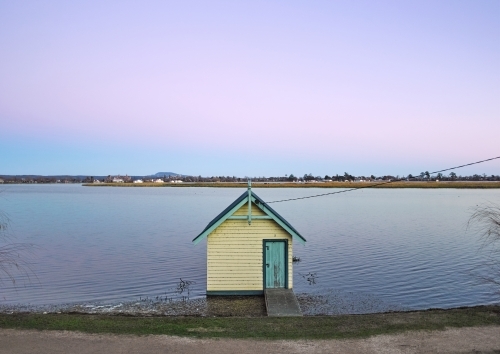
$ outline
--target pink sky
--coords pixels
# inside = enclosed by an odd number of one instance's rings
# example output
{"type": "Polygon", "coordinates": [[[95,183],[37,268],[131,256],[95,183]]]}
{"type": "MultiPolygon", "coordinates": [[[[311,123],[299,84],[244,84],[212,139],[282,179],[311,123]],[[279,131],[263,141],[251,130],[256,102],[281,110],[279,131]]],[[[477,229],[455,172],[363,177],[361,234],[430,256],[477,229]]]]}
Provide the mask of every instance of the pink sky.
{"type": "MultiPolygon", "coordinates": [[[[407,2],[387,1],[347,2],[181,2],[32,2],[0,2],[0,124],[1,174],[112,174],[116,173],[143,174],[165,170],[188,174],[217,175],[243,175],[326,174],[349,172],[355,174],[406,174],[448,167],[500,155],[500,3],[496,1],[431,1],[407,2]]],[[[492,162],[459,173],[500,174],[500,162],[492,162]]]]}

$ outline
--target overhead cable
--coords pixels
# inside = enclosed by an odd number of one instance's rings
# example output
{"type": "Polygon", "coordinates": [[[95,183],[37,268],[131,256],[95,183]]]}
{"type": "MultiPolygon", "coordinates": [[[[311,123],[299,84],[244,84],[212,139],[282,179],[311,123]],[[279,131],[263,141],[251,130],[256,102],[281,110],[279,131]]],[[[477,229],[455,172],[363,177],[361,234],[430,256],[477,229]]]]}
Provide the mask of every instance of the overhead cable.
{"type": "MultiPolygon", "coordinates": [[[[362,189],[371,188],[391,183],[407,180],[409,178],[402,178],[396,179],[386,181],[379,183],[353,188],[348,189],[340,191],[333,192],[303,197],[293,198],[274,201],[268,202],[266,204],[283,202],[290,201],[305,199],[320,197],[330,195],[344,193],[362,189]]],[[[497,159],[500,159],[500,156],[487,159],[466,164],[449,168],[444,169],[437,171],[430,172],[429,175],[432,174],[439,173],[460,168],[473,165],[478,164],[497,159]]]]}

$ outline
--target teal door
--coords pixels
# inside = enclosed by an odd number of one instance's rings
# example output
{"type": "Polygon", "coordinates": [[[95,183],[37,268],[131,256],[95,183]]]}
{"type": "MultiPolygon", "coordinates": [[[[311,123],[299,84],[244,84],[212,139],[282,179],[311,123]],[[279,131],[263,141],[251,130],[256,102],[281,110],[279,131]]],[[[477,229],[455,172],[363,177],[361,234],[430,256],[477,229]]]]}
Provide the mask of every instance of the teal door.
{"type": "Polygon", "coordinates": [[[287,272],[286,265],[286,241],[264,241],[265,265],[264,263],[265,288],[286,288],[287,284],[286,279],[287,272]]]}

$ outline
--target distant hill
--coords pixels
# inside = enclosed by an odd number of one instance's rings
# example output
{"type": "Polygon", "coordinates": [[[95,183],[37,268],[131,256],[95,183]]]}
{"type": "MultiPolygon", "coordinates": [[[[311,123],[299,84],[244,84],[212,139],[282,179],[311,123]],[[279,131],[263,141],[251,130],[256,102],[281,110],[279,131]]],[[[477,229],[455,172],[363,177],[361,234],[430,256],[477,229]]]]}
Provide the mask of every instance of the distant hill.
{"type": "Polygon", "coordinates": [[[162,176],[168,176],[166,177],[173,176],[184,176],[184,175],[176,173],[170,172],[159,172],[157,173],[150,176],[152,176],[160,178],[164,177],[162,176]]]}

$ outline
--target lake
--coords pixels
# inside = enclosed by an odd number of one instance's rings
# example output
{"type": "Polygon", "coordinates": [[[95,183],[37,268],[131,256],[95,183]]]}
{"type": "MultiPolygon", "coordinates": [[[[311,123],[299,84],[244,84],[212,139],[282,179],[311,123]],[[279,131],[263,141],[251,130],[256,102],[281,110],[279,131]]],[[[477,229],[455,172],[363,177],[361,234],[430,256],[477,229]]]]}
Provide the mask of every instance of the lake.
{"type": "MultiPolygon", "coordinates": [[[[11,240],[36,244],[31,255],[23,255],[32,269],[30,280],[16,272],[16,287],[3,274],[0,290],[0,305],[25,304],[37,305],[79,303],[105,303],[110,304],[160,296],[176,296],[180,279],[191,282],[189,296],[194,299],[204,297],[206,278],[206,240],[195,247],[191,242],[218,213],[244,192],[246,188],[138,188],[88,187],[67,185],[4,185],[0,187],[0,210],[9,215],[11,240]]],[[[499,300],[491,287],[478,281],[474,274],[485,272],[486,252],[479,250],[479,236],[472,230],[467,230],[467,222],[474,206],[488,201],[499,203],[500,190],[428,189],[365,189],[337,195],[273,204],[273,208],[291,223],[307,240],[305,247],[295,242],[293,254],[302,260],[294,265],[294,293],[336,297],[355,313],[392,309],[410,309],[445,308],[495,303],[499,300]]],[[[325,193],[325,189],[266,189],[253,188],[254,192],[267,201],[325,193]]]]}

